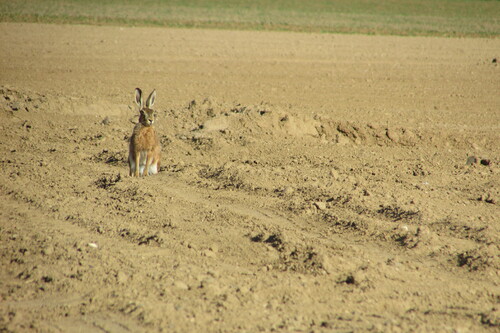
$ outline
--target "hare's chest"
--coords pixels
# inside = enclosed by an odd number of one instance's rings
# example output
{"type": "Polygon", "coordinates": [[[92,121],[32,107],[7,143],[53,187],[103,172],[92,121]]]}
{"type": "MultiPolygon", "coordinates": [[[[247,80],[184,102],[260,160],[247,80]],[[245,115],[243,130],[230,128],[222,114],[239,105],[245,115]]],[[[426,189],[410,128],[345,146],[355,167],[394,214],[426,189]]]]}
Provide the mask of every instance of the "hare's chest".
{"type": "Polygon", "coordinates": [[[133,140],[138,151],[148,151],[152,149],[159,144],[159,141],[155,129],[152,127],[146,127],[148,128],[143,128],[135,133],[132,139],[133,140]]]}

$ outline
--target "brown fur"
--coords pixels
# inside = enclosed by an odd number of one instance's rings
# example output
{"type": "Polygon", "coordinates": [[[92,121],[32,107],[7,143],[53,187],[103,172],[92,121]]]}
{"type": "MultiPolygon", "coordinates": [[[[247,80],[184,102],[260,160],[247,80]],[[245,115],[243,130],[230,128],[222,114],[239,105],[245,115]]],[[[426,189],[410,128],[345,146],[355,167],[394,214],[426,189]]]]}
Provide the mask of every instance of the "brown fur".
{"type": "Polygon", "coordinates": [[[145,176],[159,172],[161,153],[161,148],[159,139],[155,129],[154,124],[156,117],[156,111],[150,108],[154,104],[154,100],[156,95],[155,91],[152,92],[147,101],[145,107],[142,106],[142,92],[137,87],[136,92],[136,102],[139,106],[140,112],[139,122],[135,126],[130,140],[129,151],[129,158],[130,176],[145,176]],[[144,166],[143,173],[139,172],[142,164],[144,166]]]}

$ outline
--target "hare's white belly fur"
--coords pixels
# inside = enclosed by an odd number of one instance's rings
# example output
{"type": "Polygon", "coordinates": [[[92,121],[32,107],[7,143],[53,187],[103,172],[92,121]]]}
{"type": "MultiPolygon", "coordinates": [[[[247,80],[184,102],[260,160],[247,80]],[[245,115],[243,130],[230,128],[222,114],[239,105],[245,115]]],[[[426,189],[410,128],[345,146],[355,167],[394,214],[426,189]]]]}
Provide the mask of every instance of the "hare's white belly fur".
{"type": "MultiPolygon", "coordinates": [[[[142,176],[146,163],[147,153],[146,151],[142,151],[140,152],[139,165],[139,172],[142,176]]],[[[158,173],[157,164],[158,163],[154,163],[149,166],[148,173],[149,175],[156,174],[158,173]]],[[[132,172],[133,173],[135,173],[136,169],[136,165],[135,161],[132,156],[131,154],[129,157],[129,161],[132,172]]]]}

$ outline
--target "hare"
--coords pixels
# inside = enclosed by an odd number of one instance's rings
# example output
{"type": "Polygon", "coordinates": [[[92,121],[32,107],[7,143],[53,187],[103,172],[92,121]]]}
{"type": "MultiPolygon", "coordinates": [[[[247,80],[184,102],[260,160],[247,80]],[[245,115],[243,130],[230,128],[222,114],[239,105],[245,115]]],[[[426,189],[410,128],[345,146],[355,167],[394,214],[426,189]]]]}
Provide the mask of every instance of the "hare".
{"type": "Polygon", "coordinates": [[[130,140],[129,151],[129,158],[130,176],[145,176],[158,173],[160,165],[161,148],[158,136],[153,125],[155,121],[157,114],[152,108],[156,98],[156,89],[151,93],[146,101],[146,105],[143,107],[142,90],[136,87],[135,92],[135,101],[139,108],[140,116],[139,121],[135,126],[130,140]]]}

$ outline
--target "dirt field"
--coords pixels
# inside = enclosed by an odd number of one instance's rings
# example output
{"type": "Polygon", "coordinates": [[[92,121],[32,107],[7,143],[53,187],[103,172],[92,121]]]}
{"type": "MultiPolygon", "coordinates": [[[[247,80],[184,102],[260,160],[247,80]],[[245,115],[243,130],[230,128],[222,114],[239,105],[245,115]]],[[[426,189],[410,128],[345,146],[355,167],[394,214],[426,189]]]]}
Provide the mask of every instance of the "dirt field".
{"type": "Polygon", "coordinates": [[[500,328],[500,91],[500,39],[353,36],[345,35],[78,26],[0,23],[0,124],[3,135],[0,144],[0,331],[4,332],[269,332],[497,332],[500,328]],[[157,88],[158,131],[164,148],[160,174],[140,179],[128,177],[127,142],[139,112],[133,102],[135,86],[147,92],[157,88]]]}

